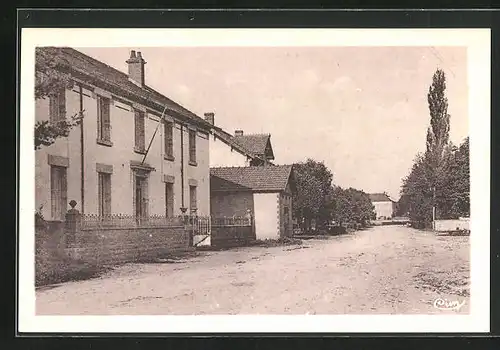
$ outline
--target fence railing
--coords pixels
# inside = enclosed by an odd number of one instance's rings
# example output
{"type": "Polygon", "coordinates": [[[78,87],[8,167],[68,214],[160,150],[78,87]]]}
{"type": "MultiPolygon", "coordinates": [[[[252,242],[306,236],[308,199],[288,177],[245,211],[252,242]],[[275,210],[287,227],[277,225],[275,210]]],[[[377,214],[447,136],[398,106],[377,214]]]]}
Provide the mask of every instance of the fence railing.
{"type": "Polygon", "coordinates": [[[251,217],[213,217],[211,220],[211,225],[217,227],[238,226],[251,226],[252,222],[252,221],[251,217]]]}
{"type": "Polygon", "coordinates": [[[209,235],[211,230],[211,219],[210,217],[198,216],[193,216],[189,217],[189,224],[192,230],[194,235],[209,235]]]}
{"type": "Polygon", "coordinates": [[[116,214],[103,216],[99,215],[85,214],[80,216],[80,224],[82,229],[103,228],[122,228],[145,227],[158,227],[181,226],[185,224],[185,218],[181,216],[168,217],[159,215],[153,215],[145,217],[139,217],[131,215],[116,214]]]}

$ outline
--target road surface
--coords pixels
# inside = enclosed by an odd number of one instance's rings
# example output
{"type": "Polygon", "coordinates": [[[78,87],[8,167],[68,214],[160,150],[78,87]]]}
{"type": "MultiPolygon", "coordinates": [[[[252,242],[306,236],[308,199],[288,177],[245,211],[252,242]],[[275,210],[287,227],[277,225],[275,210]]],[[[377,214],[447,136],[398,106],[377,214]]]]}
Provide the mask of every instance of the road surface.
{"type": "Polygon", "coordinates": [[[354,233],[323,240],[305,240],[302,245],[274,247],[252,247],[216,252],[205,252],[179,263],[135,264],[124,265],[96,279],[66,283],[58,286],[39,289],[36,293],[36,312],[40,315],[153,315],[238,314],[401,314],[469,313],[469,237],[437,237],[432,233],[399,226],[380,226],[354,233]],[[435,307],[435,300],[439,298],[450,303],[463,303],[463,307],[453,310],[442,310],[435,307]]]}

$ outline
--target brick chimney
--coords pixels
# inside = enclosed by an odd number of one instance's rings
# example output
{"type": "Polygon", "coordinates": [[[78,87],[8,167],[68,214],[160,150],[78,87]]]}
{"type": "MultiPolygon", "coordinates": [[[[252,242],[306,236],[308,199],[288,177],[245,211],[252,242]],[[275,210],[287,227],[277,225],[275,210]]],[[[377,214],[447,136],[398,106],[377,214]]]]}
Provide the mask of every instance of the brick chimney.
{"type": "Polygon", "coordinates": [[[243,136],[243,130],[235,130],[234,135],[237,136],[243,136]]]}
{"type": "Polygon", "coordinates": [[[214,113],[212,112],[208,112],[210,113],[204,113],[204,117],[205,121],[206,121],[212,125],[216,125],[214,123],[214,113]]]}
{"type": "Polygon", "coordinates": [[[125,62],[128,63],[128,72],[129,78],[141,86],[144,86],[145,82],[145,73],[144,66],[146,62],[142,57],[141,52],[137,52],[137,55],[135,50],[131,50],[130,58],[125,62]]]}

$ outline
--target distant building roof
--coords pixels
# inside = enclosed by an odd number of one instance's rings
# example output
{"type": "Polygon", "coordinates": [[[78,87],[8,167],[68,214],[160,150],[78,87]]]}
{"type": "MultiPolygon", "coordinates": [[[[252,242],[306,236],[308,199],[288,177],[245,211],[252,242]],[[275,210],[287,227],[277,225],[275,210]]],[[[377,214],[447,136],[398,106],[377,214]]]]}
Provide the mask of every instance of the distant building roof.
{"type": "MultiPolygon", "coordinates": [[[[293,180],[292,169],[292,165],[270,165],[268,166],[232,167],[219,167],[210,169],[210,185],[212,191],[236,191],[240,190],[270,192],[277,191],[284,191],[292,178],[293,180]]],[[[294,187],[292,180],[291,187],[294,187]]]]}
{"type": "Polygon", "coordinates": [[[252,159],[258,159],[265,162],[264,157],[255,153],[236,141],[234,136],[228,133],[221,128],[214,126],[213,129],[216,136],[225,143],[231,147],[235,149],[244,155],[252,159]]]}
{"type": "Polygon", "coordinates": [[[175,114],[175,116],[187,119],[208,129],[212,126],[202,118],[148,86],[145,85],[141,87],[130,80],[128,74],[118,70],[81,52],[69,47],[44,47],[43,49],[58,54],[69,63],[72,75],[83,80],[90,80],[94,83],[98,83],[101,88],[110,90],[117,93],[118,97],[126,97],[141,103],[161,113],[165,107],[168,112],[175,114]]]}
{"type": "Polygon", "coordinates": [[[369,197],[372,202],[393,202],[393,200],[385,193],[371,193],[373,194],[369,194],[369,197]]]}
{"type": "Polygon", "coordinates": [[[274,159],[274,156],[270,141],[270,134],[249,134],[247,135],[238,135],[234,136],[234,140],[243,147],[251,152],[260,156],[263,156],[268,159],[274,159]]]}

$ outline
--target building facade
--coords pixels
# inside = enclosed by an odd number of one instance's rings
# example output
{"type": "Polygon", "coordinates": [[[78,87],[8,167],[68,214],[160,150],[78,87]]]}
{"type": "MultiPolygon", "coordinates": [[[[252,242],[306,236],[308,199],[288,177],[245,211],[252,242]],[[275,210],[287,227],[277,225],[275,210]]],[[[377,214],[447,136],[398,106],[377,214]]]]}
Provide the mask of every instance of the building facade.
{"type": "Polygon", "coordinates": [[[195,212],[199,215],[210,215],[209,164],[209,139],[211,124],[152,89],[145,84],[144,67],[145,62],[140,52],[132,51],[128,61],[128,74],[121,72],[78,51],[70,48],[47,48],[66,60],[71,68],[71,74],[75,83],[73,88],[55,93],[51,98],[36,100],[35,115],[37,121],[62,118],[84,111],[81,124],[73,128],[68,137],[58,139],[52,145],[36,150],[35,201],[46,220],[63,220],[70,200],[77,201],[76,208],[83,213],[103,216],[117,214],[141,216],[158,215],[174,216],[186,212],[195,212]]]}
{"type": "Polygon", "coordinates": [[[254,219],[255,235],[257,239],[276,239],[280,237],[291,236],[293,232],[292,209],[292,193],[295,189],[295,182],[293,176],[293,167],[289,165],[271,165],[269,166],[229,167],[211,168],[211,212],[213,217],[240,217],[250,214],[254,219]]]}
{"type": "Polygon", "coordinates": [[[374,193],[369,195],[371,201],[375,208],[376,216],[376,220],[383,220],[390,219],[393,217],[395,206],[395,202],[385,193],[374,193]]]}

